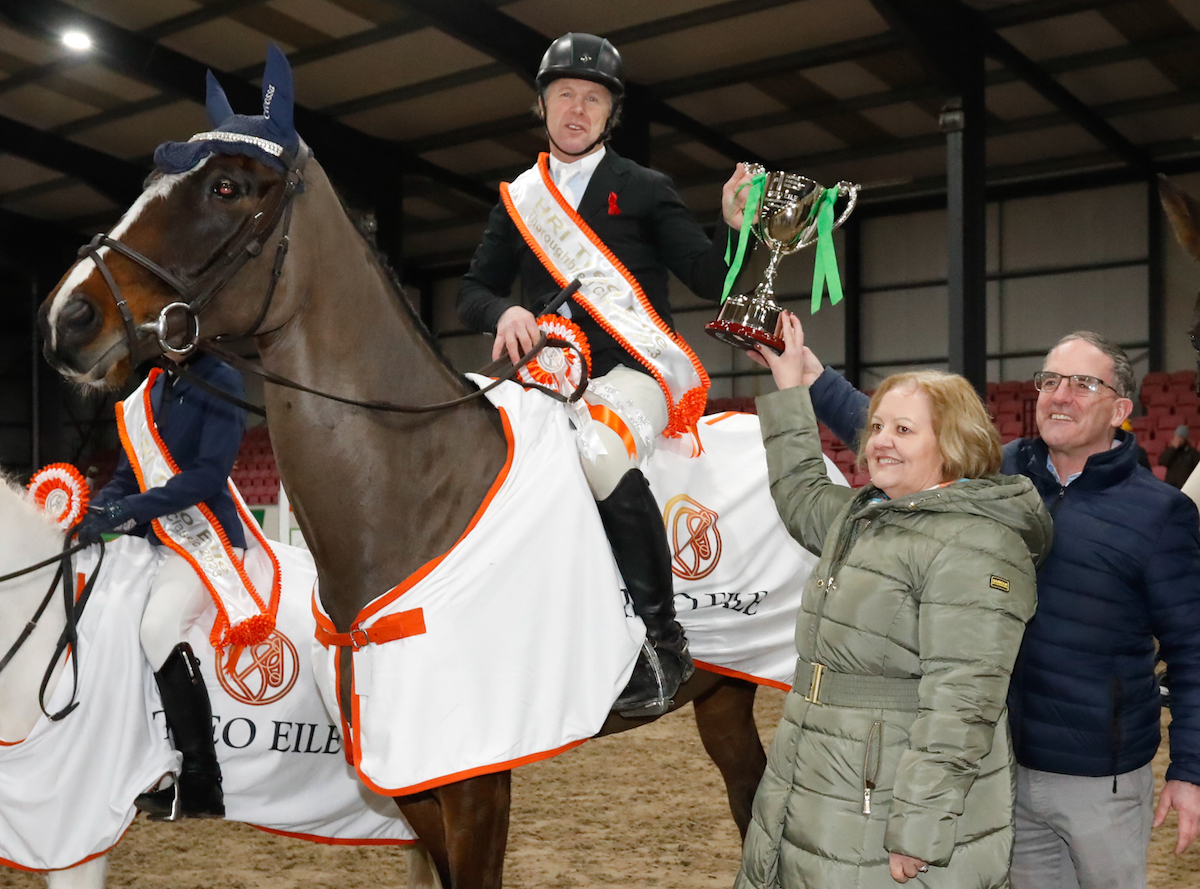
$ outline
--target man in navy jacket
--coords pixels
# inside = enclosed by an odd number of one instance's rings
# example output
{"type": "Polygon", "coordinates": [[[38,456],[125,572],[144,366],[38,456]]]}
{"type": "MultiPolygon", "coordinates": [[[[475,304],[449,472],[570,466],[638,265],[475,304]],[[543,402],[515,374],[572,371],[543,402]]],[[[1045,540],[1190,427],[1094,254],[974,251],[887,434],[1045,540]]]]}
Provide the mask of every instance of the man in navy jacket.
{"type": "MultiPolygon", "coordinates": [[[[1117,430],[1133,408],[1134,376],[1125,352],[1092,332],[1067,335],[1049,354],[1038,376],[1038,438],[1020,439],[1004,447],[1003,472],[1024,474],[1036,484],[1055,520],[1055,545],[1038,574],[1038,611],[1028,626],[1009,688],[1009,719],[1018,766],[1015,850],[1011,877],[1014,889],[1067,886],[1124,888],[1146,886],[1146,854],[1151,825],[1161,825],[1172,807],[1179,813],[1178,855],[1184,851],[1200,831],[1200,517],[1190,500],[1138,465],[1135,438],[1117,430]],[[1171,763],[1157,809],[1153,808],[1152,760],[1160,743],[1159,694],[1154,673],[1155,639],[1172,675],[1171,763]]],[[[848,444],[866,424],[867,398],[805,349],[805,377],[818,417],[848,444]]]]}
{"type": "MultiPolygon", "coordinates": [[[[245,552],[245,534],[227,483],[244,433],[245,411],[205,391],[170,370],[160,375],[149,392],[153,417],[162,440],[180,470],[165,484],[142,492],[127,455],[122,451],[114,478],[99,491],[78,531],[79,542],[97,541],[103,532],[120,531],[143,536],[156,546],[163,544],[149,522],[202,503],[210,509],[235,549],[245,552]]],[[[221,777],[213,740],[211,704],[197,658],[183,635],[209,604],[210,595],[190,564],[176,553],[164,549],[165,557],[153,582],[140,628],[141,642],[161,692],[166,722],[184,759],[177,788],[140,795],[136,803],[155,820],[173,820],[178,817],[221,817],[224,813],[221,777]]],[[[203,354],[188,362],[188,370],[211,385],[240,399],[245,395],[241,377],[233,368],[212,356],[203,354]]]]}

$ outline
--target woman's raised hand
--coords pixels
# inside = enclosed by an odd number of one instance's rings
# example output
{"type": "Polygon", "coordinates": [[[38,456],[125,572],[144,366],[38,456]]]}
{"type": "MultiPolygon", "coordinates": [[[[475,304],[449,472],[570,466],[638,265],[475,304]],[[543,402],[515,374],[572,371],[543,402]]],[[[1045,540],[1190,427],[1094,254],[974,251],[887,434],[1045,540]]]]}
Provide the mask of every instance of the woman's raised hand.
{"type": "Polygon", "coordinates": [[[804,329],[795,313],[785,311],[782,316],[782,336],[785,346],[783,354],[777,355],[770,347],[760,346],[755,350],[748,350],[747,354],[755,362],[770,369],[778,389],[785,389],[800,385],[810,385],[823,370],[820,360],[804,345],[804,329]]]}

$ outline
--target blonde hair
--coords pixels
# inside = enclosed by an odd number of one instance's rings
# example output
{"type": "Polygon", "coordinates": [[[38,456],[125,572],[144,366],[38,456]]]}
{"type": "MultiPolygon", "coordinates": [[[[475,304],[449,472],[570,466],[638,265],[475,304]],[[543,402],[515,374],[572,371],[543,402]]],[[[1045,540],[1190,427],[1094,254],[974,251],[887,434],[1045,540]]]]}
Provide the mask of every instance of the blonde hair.
{"type": "MultiPolygon", "coordinates": [[[[874,392],[867,411],[868,425],[877,411],[882,397],[894,388],[911,386],[925,393],[929,400],[932,426],[942,464],[942,481],[962,478],[976,478],[999,472],[1002,459],[999,435],[976,391],[962,376],[936,371],[916,371],[894,374],[886,378],[874,392]]],[[[870,436],[869,425],[861,437],[858,452],[858,465],[866,466],[866,449],[870,436]]]]}

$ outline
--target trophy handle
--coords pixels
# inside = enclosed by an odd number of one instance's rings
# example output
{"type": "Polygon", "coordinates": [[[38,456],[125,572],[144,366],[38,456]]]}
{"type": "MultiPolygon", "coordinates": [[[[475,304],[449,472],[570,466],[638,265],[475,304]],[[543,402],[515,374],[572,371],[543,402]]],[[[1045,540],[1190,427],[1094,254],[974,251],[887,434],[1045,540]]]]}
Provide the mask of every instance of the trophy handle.
{"type": "Polygon", "coordinates": [[[836,184],[840,196],[846,196],[848,199],[848,203],[841,215],[835,221],[833,227],[836,229],[842,225],[855,209],[860,188],[860,185],[842,180],[836,184]]]}

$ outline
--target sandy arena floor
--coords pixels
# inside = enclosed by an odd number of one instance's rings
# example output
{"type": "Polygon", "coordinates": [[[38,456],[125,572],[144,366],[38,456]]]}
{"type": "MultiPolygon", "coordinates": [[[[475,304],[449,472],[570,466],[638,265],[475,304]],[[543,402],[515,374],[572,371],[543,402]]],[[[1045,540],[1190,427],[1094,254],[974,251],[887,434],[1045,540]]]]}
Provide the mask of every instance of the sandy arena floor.
{"type": "MultiPolygon", "coordinates": [[[[719,776],[702,751],[689,707],[635,733],[594,741],[560,757],[520,769],[514,776],[514,806],[504,885],[513,889],[609,886],[661,887],[665,889],[706,889],[731,886],[739,862],[739,844],[719,776]]],[[[241,824],[214,822],[154,826],[139,819],[112,855],[109,886],[148,889],[280,889],[287,887],[328,887],[332,889],[380,889],[406,886],[405,853],[398,850],[340,848],[278,838],[241,824]]],[[[1173,815],[1166,826],[1155,832],[1150,854],[1150,889],[1200,887],[1200,842],[1179,859],[1173,855],[1175,824],[1173,815]]],[[[766,688],[759,693],[758,720],[767,741],[776,724],[783,698],[781,693],[766,688]]],[[[0,887],[40,887],[45,884],[36,876],[0,868],[0,887]]],[[[1161,755],[1155,763],[1160,785],[1165,764],[1161,755]]]]}

